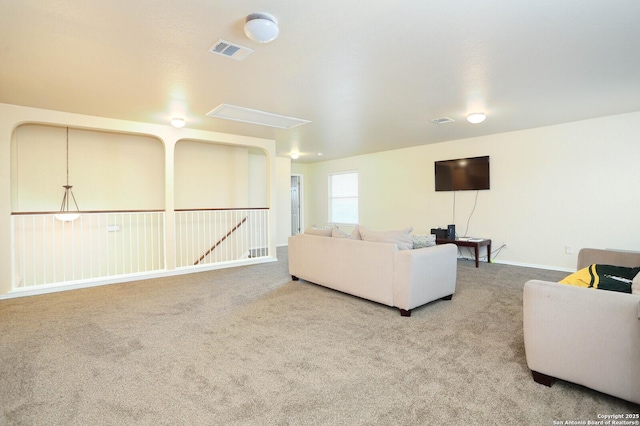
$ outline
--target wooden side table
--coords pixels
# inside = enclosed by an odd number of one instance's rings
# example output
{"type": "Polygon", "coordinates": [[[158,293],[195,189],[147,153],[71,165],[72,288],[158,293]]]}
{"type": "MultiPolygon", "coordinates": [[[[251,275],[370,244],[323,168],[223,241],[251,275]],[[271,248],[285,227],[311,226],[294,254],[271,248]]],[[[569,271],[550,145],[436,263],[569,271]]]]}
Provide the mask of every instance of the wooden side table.
{"type": "Polygon", "coordinates": [[[491,263],[491,239],[457,239],[453,240],[436,238],[436,244],[454,244],[459,247],[473,247],[475,252],[475,265],[477,269],[479,266],[479,248],[487,245],[487,263],[491,263]]]}

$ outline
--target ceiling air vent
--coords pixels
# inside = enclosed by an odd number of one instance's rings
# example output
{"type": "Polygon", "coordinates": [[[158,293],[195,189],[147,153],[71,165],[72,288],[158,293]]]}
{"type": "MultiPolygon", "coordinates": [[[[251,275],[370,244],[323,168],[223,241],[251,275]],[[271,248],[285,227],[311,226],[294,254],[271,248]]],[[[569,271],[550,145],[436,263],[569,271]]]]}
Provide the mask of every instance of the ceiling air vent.
{"type": "Polygon", "coordinates": [[[228,57],[239,61],[242,60],[254,51],[252,49],[232,43],[222,39],[219,39],[209,50],[209,52],[220,55],[228,57]]]}
{"type": "Polygon", "coordinates": [[[267,126],[285,129],[290,129],[310,122],[311,121],[302,119],[280,115],[252,109],[225,104],[221,104],[205,115],[209,117],[219,118],[236,121],[267,126]]]}
{"type": "Polygon", "coordinates": [[[443,117],[441,118],[437,118],[430,121],[436,124],[444,124],[453,122],[456,121],[452,119],[447,117],[443,117]]]}

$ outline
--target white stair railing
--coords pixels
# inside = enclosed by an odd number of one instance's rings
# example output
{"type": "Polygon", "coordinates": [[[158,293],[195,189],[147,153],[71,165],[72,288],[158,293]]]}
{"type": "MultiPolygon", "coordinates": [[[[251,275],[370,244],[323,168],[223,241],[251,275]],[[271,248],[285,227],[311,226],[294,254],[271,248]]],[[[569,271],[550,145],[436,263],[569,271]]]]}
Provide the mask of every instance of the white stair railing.
{"type": "Polygon", "coordinates": [[[182,268],[234,262],[250,258],[265,257],[269,255],[268,250],[268,208],[256,208],[254,209],[209,209],[177,210],[175,214],[176,242],[176,267],[182,268]]]}
{"type": "Polygon", "coordinates": [[[54,213],[12,213],[13,271],[13,287],[17,289],[32,288],[44,285],[89,281],[117,276],[146,273],[165,269],[164,252],[164,211],[123,211],[121,212],[83,212],[75,221],[59,221],[54,213]]]}
{"type": "MultiPolygon", "coordinates": [[[[140,276],[167,271],[165,256],[165,211],[111,211],[107,212],[81,212],[79,217],[72,221],[59,221],[54,213],[12,213],[12,273],[14,290],[36,290],[43,286],[48,287],[111,280],[129,276],[140,276]]],[[[228,209],[180,210],[175,212],[175,268],[200,268],[212,265],[232,266],[254,258],[269,257],[269,208],[256,208],[252,209],[228,209]]]]}

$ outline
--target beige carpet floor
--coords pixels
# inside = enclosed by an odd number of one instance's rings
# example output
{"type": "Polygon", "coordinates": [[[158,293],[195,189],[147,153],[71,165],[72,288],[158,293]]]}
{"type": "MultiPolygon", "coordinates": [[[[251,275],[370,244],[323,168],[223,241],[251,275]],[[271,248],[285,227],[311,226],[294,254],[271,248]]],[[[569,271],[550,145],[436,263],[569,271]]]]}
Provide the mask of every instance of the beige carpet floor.
{"type": "Polygon", "coordinates": [[[0,425],[416,425],[437,424],[470,425],[551,425],[555,422],[598,420],[598,414],[640,413],[639,406],[560,380],[551,389],[534,383],[526,366],[522,330],[522,289],[525,281],[532,278],[559,280],[565,273],[486,263],[476,269],[471,261],[459,261],[457,290],[452,301],[437,301],[415,310],[410,318],[400,317],[398,310],[326,289],[304,281],[292,282],[288,274],[286,248],[278,251],[280,262],[0,301],[0,425]]]}

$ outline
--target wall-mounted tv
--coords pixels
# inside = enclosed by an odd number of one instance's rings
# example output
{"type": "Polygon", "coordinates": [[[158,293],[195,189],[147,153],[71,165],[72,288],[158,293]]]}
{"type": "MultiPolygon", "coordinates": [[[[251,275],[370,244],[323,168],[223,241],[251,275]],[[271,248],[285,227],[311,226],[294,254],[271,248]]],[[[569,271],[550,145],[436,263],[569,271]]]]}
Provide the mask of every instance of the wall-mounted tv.
{"type": "Polygon", "coordinates": [[[481,190],[486,190],[490,189],[490,167],[489,156],[478,157],[439,161],[435,161],[435,191],[441,191],[481,190]]]}

